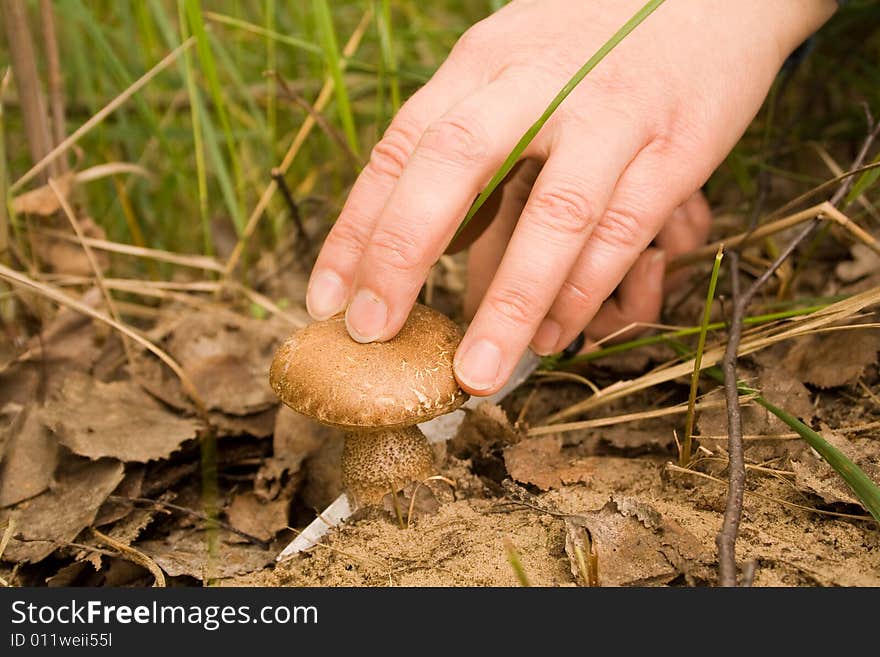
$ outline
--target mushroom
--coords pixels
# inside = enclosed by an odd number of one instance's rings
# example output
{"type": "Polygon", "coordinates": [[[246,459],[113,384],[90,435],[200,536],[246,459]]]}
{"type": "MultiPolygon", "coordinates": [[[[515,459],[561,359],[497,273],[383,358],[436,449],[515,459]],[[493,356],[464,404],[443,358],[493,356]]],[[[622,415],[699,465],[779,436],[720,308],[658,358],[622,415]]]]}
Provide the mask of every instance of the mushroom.
{"type": "Polygon", "coordinates": [[[270,384],[282,402],[294,410],[324,424],[342,428],[346,432],[342,460],[343,483],[356,506],[378,504],[388,492],[397,492],[413,481],[423,481],[435,473],[432,450],[417,424],[454,410],[468,398],[454,379],[452,361],[462,334],[455,323],[437,311],[417,304],[396,337],[386,342],[357,343],[348,335],[343,314],[307,326],[289,337],[276,352],[270,370],[270,384]]]}

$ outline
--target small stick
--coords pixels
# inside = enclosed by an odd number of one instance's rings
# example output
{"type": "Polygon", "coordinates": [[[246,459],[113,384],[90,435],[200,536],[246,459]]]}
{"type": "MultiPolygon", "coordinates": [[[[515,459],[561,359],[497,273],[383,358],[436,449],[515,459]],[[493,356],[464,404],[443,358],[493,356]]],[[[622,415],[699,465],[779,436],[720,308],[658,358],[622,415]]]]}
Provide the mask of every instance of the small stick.
{"type": "MultiPolygon", "coordinates": [[[[241,258],[246,244],[255,231],[277,188],[277,184],[273,181],[266,187],[250,215],[235,247],[227,260],[224,269],[224,279],[230,278],[241,258]]],[[[284,156],[278,168],[283,172],[287,171],[316,123],[313,117],[309,115],[301,126],[284,156]]],[[[344,69],[350,57],[355,53],[372,18],[372,6],[369,4],[360,21],[342,51],[343,58],[339,65],[344,69]]],[[[314,104],[314,109],[322,112],[333,96],[334,81],[332,77],[327,77],[314,104]]]]}
{"type": "MultiPolygon", "coordinates": [[[[737,383],[737,354],[742,335],[743,323],[749,305],[756,294],[805,239],[811,235],[822,220],[817,216],[788,244],[765,272],[741,295],[739,289],[738,252],[732,251],[730,261],[734,306],[727,346],[722,361],[725,395],[727,402],[728,434],[729,484],[725,511],[721,530],[716,538],[720,571],[720,585],[729,587],[737,585],[737,570],[735,554],[735,546],[742,514],[742,508],[745,485],[745,466],[742,433],[742,420],[737,383]]],[[[870,132],[864,141],[851,169],[860,168],[880,130],[880,123],[869,126],[870,132]]],[[[843,200],[853,183],[853,177],[847,177],[829,202],[830,206],[836,206],[843,200]]]]}
{"type": "Polygon", "coordinates": [[[153,587],[162,588],[166,587],[166,580],[163,572],[155,561],[145,554],[130,546],[120,542],[92,527],[91,531],[95,538],[116,550],[123,558],[147,569],[154,577],[154,582],[153,587]]]}
{"type": "Polygon", "coordinates": [[[284,177],[284,173],[280,168],[276,167],[271,170],[271,176],[278,188],[290,211],[291,217],[296,227],[298,239],[303,247],[303,251],[307,252],[311,250],[311,244],[310,239],[302,221],[298,205],[295,201],[284,177]]]}
{"type": "Polygon", "coordinates": [[[264,549],[268,549],[270,543],[252,535],[237,529],[231,525],[220,520],[211,518],[206,514],[202,512],[168,502],[149,498],[139,497],[129,497],[123,496],[111,495],[106,498],[110,501],[125,503],[124,502],[153,505],[180,512],[197,518],[201,520],[214,523],[218,526],[247,540],[252,543],[264,549]]]}

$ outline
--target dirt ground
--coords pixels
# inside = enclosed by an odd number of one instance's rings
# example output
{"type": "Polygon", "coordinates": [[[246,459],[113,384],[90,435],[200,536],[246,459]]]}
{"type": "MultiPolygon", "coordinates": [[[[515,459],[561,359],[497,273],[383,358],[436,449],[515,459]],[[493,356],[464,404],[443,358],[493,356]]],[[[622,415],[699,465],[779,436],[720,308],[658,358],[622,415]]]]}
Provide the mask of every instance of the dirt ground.
{"type": "MultiPolygon", "coordinates": [[[[519,465],[521,476],[540,479],[549,460],[577,483],[561,483],[544,492],[532,484],[508,494],[493,494],[499,483],[473,475],[473,461],[461,461],[450,455],[442,473],[459,484],[453,500],[442,504],[434,515],[422,515],[402,530],[389,512],[373,510],[333,531],[322,544],[278,566],[229,580],[232,585],[307,586],[516,586],[521,583],[508,559],[511,546],[518,556],[530,584],[538,586],[569,586],[581,583],[565,540],[572,522],[589,527],[598,553],[599,579],[601,585],[712,585],[716,580],[715,537],[720,526],[726,488],[723,483],[668,469],[671,456],[653,444],[622,449],[611,446],[619,431],[606,441],[601,435],[549,455],[543,448],[531,453],[535,460],[519,465]],[[643,454],[627,457],[624,452],[645,450],[643,454]],[[537,469],[537,474],[522,471],[523,467],[537,469]]],[[[815,503],[784,475],[752,472],[738,546],[739,561],[755,563],[755,586],[880,586],[880,534],[872,520],[859,520],[806,510],[815,503]]],[[[765,441],[758,449],[768,450],[811,457],[793,441],[765,441]]],[[[652,433],[637,428],[637,437],[649,439],[652,433]]],[[[876,451],[876,437],[863,439],[876,451]]],[[[838,512],[859,510],[841,505],[838,512]]]]}

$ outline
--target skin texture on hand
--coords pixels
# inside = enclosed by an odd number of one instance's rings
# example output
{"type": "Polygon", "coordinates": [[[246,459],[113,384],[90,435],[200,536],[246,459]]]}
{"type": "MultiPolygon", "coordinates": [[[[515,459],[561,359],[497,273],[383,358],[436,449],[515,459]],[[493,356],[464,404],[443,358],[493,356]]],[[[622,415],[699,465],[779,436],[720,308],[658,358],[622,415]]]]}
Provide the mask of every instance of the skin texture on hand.
{"type": "MultiPolygon", "coordinates": [[[[759,108],[786,55],[834,13],[835,0],[673,0],[662,5],[574,89],[526,150],[526,161],[508,181],[493,221],[473,245],[470,267],[474,279],[467,297],[474,317],[455,357],[456,377],[468,392],[485,395],[499,390],[530,343],[539,354],[561,350],[589,323],[591,334],[659,312],[665,259],[682,245],[701,240],[700,197],[693,196],[741,136],[759,108]],[[602,305],[617,287],[617,299],[602,305]]],[[[583,62],[643,4],[643,0],[518,0],[466,31],[436,75],[401,108],[382,140],[374,148],[316,262],[307,294],[307,308],[319,320],[345,309],[349,333],[360,342],[389,340],[401,328],[429,271],[449,243],[471,203],[525,131],[583,62]]]]}

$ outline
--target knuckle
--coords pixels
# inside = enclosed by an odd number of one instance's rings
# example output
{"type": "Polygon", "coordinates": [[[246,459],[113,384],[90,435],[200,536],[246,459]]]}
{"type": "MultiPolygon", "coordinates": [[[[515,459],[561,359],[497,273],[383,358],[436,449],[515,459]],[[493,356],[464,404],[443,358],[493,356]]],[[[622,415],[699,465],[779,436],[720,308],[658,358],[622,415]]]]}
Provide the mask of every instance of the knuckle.
{"type": "Polygon", "coordinates": [[[644,233],[638,220],[633,214],[609,209],[595,229],[590,238],[601,242],[614,249],[637,247],[644,247],[644,233]]]}
{"type": "Polygon", "coordinates": [[[422,268],[424,259],[421,240],[407,228],[396,226],[388,226],[377,228],[372,237],[372,254],[381,266],[399,273],[410,274],[422,268]]]}
{"type": "Polygon", "coordinates": [[[598,305],[595,296],[586,286],[571,280],[566,280],[563,284],[560,290],[559,297],[563,299],[566,307],[576,312],[576,314],[582,314],[593,309],[598,305]]]}
{"type": "Polygon", "coordinates": [[[486,26],[484,21],[480,21],[469,28],[461,35],[455,44],[453,49],[456,55],[461,54],[471,54],[478,51],[483,48],[487,42],[486,26]]]}
{"type": "Polygon", "coordinates": [[[530,323],[537,305],[534,299],[522,289],[515,287],[508,287],[493,294],[487,298],[488,307],[491,312],[502,319],[507,325],[514,326],[524,325],[530,323]]]}
{"type": "Polygon", "coordinates": [[[472,118],[450,115],[440,119],[429,126],[424,133],[419,144],[421,152],[432,159],[447,163],[455,163],[470,164],[484,160],[488,151],[487,140],[482,129],[472,118]]]}
{"type": "Polygon", "coordinates": [[[341,257],[356,258],[362,254],[366,245],[367,237],[357,223],[350,221],[340,221],[335,224],[332,230],[328,235],[326,241],[327,245],[335,252],[340,252],[341,257]]]}
{"type": "Polygon", "coordinates": [[[580,236],[588,232],[594,221],[594,213],[591,202],[584,190],[580,189],[575,185],[568,186],[557,186],[536,195],[532,203],[532,207],[534,220],[544,224],[555,233],[561,233],[563,237],[580,236]]]}
{"type": "Polygon", "coordinates": [[[403,121],[398,121],[391,125],[382,138],[374,147],[371,152],[368,166],[376,173],[394,178],[400,177],[406,165],[418,139],[416,129],[403,121]]]}

